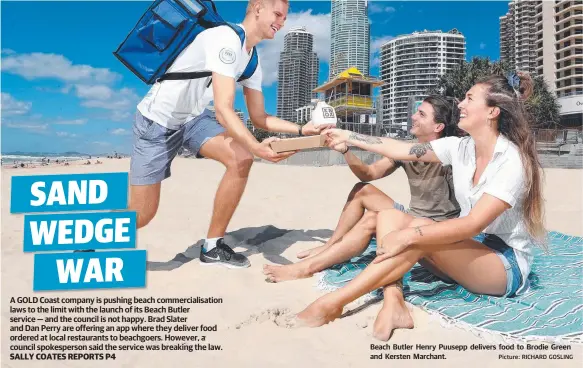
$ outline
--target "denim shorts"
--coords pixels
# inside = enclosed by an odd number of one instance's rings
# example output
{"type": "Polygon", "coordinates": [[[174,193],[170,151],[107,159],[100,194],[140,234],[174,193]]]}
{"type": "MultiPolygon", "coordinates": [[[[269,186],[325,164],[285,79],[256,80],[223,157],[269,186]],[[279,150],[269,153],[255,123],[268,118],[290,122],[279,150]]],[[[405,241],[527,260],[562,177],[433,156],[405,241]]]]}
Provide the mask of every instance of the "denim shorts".
{"type": "MultiPolygon", "coordinates": [[[[406,214],[409,214],[413,216],[413,217],[417,217],[414,215],[410,214],[409,210],[403,205],[395,201],[394,202],[394,209],[398,210],[406,214]]],[[[429,217],[425,217],[436,222],[438,221],[434,219],[429,217]]]]}
{"type": "Polygon", "coordinates": [[[406,208],[401,204],[395,201],[394,202],[394,209],[396,209],[402,212],[407,214],[408,212],[406,208]]]}
{"type": "Polygon", "coordinates": [[[145,117],[137,110],[133,127],[134,140],[130,163],[130,185],[148,185],[158,183],[171,176],[171,164],[181,147],[187,148],[191,152],[199,157],[200,148],[210,139],[224,132],[224,127],[219,124],[211,111],[205,110],[202,114],[185,123],[177,130],[167,128],[145,117]]]}
{"type": "Polygon", "coordinates": [[[509,247],[502,239],[495,235],[491,234],[482,233],[472,238],[475,240],[485,245],[493,250],[499,257],[503,263],[506,271],[507,281],[505,297],[510,297],[515,296],[517,291],[523,282],[521,273],[513,248],[509,247]]]}

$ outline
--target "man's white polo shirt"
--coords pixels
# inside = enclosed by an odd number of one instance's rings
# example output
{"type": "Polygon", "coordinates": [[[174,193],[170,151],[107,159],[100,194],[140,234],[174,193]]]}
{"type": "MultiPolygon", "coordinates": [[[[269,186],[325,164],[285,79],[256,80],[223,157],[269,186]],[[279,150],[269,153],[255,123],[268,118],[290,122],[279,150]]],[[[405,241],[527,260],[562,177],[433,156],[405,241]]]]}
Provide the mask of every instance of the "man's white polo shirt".
{"type": "Polygon", "coordinates": [[[471,137],[447,137],[432,141],[431,145],[436,155],[444,165],[452,165],[454,187],[456,198],[460,205],[460,217],[467,216],[485,192],[509,204],[511,208],[507,210],[483,230],[483,232],[497,235],[509,246],[513,249],[522,275],[523,287],[530,271],[533,258],[532,249],[534,242],[528,233],[522,217],[522,210],[525,191],[524,169],[518,148],[503,135],[499,134],[495,147],[493,156],[481,176],[477,185],[473,187],[473,178],[476,168],[475,143],[471,137]]]}
{"type": "MultiPolygon", "coordinates": [[[[181,72],[210,71],[233,78],[238,79],[245,69],[252,55],[246,51],[246,37],[242,47],[240,39],[233,29],[228,26],[219,26],[202,31],[189,46],[182,51],[168,70],[168,72],[181,72]]],[[[188,121],[201,114],[213,99],[213,86],[207,87],[210,77],[193,80],[167,80],[154,84],[138,106],[138,110],[146,117],[169,129],[177,129],[188,121]]],[[[260,62],[255,72],[249,79],[241,82],[243,86],[261,91],[262,75],[260,62]]]]}

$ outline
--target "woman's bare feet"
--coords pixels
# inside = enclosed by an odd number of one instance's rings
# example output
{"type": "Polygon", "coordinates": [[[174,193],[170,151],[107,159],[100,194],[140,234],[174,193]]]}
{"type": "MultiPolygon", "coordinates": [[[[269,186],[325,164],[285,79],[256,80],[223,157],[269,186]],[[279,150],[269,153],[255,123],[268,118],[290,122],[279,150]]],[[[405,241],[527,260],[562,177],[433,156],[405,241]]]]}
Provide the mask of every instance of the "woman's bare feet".
{"type": "Polygon", "coordinates": [[[320,253],[330,246],[326,245],[316,247],[298,253],[297,256],[298,259],[302,259],[314,256],[320,253]]]}
{"type": "Polygon", "coordinates": [[[410,329],[414,327],[414,323],[411,315],[406,305],[402,295],[392,291],[393,294],[388,296],[385,294],[383,306],[379,312],[373,326],[373,336],[377,339],[383,341],[388,341],[391,337],[394,330],[399,328],[410,329]]]}
{"type": "Polygon", "coordinates": [[[311,304],[297,315],[297,319],[301,325],[309,327],[320,327],[332,321],[341,316],[343,308],[333,303],[329,303],[327,300],[327,296],[320,298],[311,304]]]}
{"type": "Polygon", "coordinates": [[[308,278],[313,275],[306,266],[303,261],[298,263],[283,266],[271,265],[263,265],[263,273],[267,276],[266,281],[271,282],[280,282],[299,279],[304,278],[308,278]]]}

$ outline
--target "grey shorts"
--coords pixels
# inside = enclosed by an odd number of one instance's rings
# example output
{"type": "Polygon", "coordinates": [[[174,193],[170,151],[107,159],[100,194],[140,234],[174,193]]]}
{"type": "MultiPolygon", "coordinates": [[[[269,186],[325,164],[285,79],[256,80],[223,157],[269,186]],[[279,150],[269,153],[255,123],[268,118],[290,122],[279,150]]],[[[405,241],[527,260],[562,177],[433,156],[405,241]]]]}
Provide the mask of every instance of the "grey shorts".
{"type": "Polygon", "coordinates": [[[133,127],[133,134],[134,138],[130,164],[130,185],[148,185],[158,183],[171,176],[171,163],[182,146],[200,158],[199,149],[210,139],[224,132],[225,128],[217,122],[212,112],[205,110],[202,114],[184,124],[177,130],[166,128],[145,117],[137,110],[133,127]]]}

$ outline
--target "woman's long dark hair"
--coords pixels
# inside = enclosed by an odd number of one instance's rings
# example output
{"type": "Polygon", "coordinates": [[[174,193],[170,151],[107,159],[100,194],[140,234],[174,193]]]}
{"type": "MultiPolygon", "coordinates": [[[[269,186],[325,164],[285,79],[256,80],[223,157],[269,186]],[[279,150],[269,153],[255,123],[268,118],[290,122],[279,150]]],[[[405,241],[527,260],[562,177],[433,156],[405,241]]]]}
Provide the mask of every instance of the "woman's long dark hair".
{"type": "Polygon", "coordinates": [[[519,83],[513,87],[507,77],[495,75],[482,79],[477,83],[487,86],[486,102],[489,107],[499,107],[498,131],[506,137],[518,147],[524,168],[526,196],[523,205],[523,218],[530,235],[540,243],[544,245],[546,238],[546,231],[544,225],[544,209],[542,193],[542,174],[539,168],[541,167],[536,148],[536,142],[529,123],[530,117],[526,111],[523,102],[533,93],[533,80],[527,73],[518,73],[519,83]]]}

